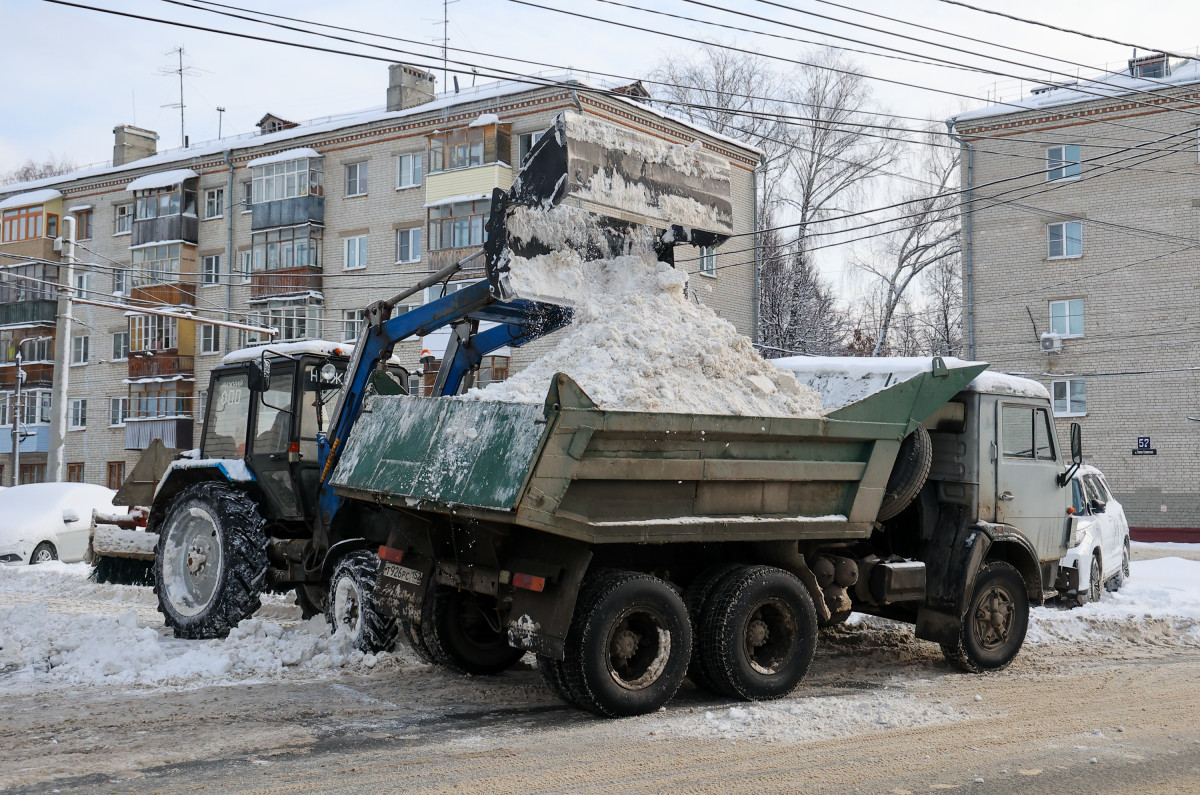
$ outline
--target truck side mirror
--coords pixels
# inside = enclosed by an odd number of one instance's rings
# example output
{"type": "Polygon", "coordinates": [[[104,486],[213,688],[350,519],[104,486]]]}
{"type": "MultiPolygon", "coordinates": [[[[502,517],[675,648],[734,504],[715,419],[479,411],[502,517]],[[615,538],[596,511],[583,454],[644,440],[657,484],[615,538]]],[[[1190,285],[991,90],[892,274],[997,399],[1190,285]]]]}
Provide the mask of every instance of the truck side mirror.
{"type": "Polygon", "coordinates": [[[1072,422],[1070,426],[1070,436],[1071,458],[1072,463],[1076,465],[1082,464],[1082,453],[1081,430],[1079,423],[1072,422]]]}
{"type": "Polygon", "coordinates": [[[247,363],[247,387],[252,392],[264,392],[267,388],[267,381],[269,374],[264,371],[263,365],[255,361],[247,363]]]}

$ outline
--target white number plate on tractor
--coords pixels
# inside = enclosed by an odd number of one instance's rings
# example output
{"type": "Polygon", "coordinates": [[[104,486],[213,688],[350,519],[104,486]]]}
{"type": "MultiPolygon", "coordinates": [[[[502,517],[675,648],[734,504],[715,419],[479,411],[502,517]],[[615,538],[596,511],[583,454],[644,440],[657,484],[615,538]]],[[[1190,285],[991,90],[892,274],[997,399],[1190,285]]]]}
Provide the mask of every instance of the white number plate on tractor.
{"type": "Polygon", "coordinates": [[[382,573],[385,577],[407,583],[418,587],[421,583],[423,575],[422,571],[397,564],[389,562],[385,562],[382,573]]]}

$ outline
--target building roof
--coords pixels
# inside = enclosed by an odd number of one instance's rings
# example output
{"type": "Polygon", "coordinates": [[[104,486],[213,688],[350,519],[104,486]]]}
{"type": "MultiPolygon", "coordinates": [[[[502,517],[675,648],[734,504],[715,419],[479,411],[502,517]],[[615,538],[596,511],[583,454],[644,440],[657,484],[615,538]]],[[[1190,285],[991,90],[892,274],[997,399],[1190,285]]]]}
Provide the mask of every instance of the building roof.
{"type": "Polygon", "coordinates": [[[29,206],[35,205],[61,198],[63,194],[59,191],[54,189],[42,189],[25,193],[14,195],[0,202],[0,209],[4,209],[29,206]]]}
{"type": "MultiPolygon", "coordinates": [[[[537,78],[544,83],[510,80],[501,80],[438,95],[434,100],[397,111],[390,111],[382,108],[325,117],[300,123],[295,127],[267,134],[245,133],[163,152],[116,166],[103,166],[86,168],[60,175],[3,187],[0,192],[23,191],[69,183],[81,179],[193,161],[230,151],[267,149],[273,144],[372,123],[401,120],[472,103],[540,90],[572,88],[616,91],[618,85],[592,79],[587,83],[570,74],[537,78]]],[[[615,101],[627,103],[636,108],[750,153],[761,154],[755,147],[657,109],[631,98],[606,94],[615,101]]]]}
{"type": "Polygon", "coordinates": [[[180,184],[186,180],[197,178],[198,174],[194,170],[185,168],[150,174],[136,179],[127,185],[126,190],[131,191],[173,187],[180,184]]]}
{"type": "Polygon", "coordinates": [[[948,120],[960,128],[967,122],[1067,105],[1132,95],[1145,91],[1161,92],[1164,86],[1179,86],[1200,82],[1200,60],[1188,60],[1173,69],[1170,75],[1158,78],[1134,77],[1129,71],[1111,72],[1058,85],[1046,85],[1033,88],[1029,95],[1023,98],[957,114],[948,120]]]}

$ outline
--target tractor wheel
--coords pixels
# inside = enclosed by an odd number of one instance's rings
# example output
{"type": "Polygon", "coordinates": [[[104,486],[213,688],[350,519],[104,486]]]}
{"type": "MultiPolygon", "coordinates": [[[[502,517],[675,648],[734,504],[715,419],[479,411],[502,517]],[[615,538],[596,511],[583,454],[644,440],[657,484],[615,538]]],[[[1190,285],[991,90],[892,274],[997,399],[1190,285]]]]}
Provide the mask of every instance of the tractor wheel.
{"type": "Polygon", "coordinates": [[[974,673],[1003,669],[1015,658],[1023,643],[1028,626],[1029,614],[1029,602],[1025,584],[1018,571],[1010,564],[1000,561],[991,561],[982,566],[977,575],[972,596],[961,622],[957,640],[951,644],[942,644],[942,651],[948,662],[963,671],[974,673]]]}
{"type": "Polygon", "coordinates": [[[380,567],[379,557],[368,550],[353,550],[342,556],[337,563],[330,578],[326,616],[332,632],[346,631],[350,633],[354,647],[365,653],[377,653],[391,650],[394,646],[397,628],[395,619],[380,614],[375,605],[373,595],[380,567]]]}
{"type": "Polygon", "coordinates": [[[691,656],[691,626],[683,600],[670,584],[649,574],[605,570],[592,575],[582,586],[566,640],[563,670],[571,701],[590,711],[608,717],[627,717],[656,711],[672,698],[684,679],[691,656]]]}
{"type": "Polygon", "coordinates": [[[494,598],[445,586],[436,586],[427,599],[421,627],[425,643],[435,662],[462,673],[476,675],[495,675],[509,669],[523,657],[525,652],[509,645],[507,632],[499,623],[494,598]]]}
{"type": "Polygon", "coordinates": [[[242,620],[254,614],[260,606],[260,595],[264,588],[268,567],[264,521],[255,502],[246,494],[224,483],[205,482],[190,486],[177,494],[159,530],[159,539],[154,565],[155,592],[158,596],[159,609],[177,637],[193,639],[223,637],[242,620]]]}

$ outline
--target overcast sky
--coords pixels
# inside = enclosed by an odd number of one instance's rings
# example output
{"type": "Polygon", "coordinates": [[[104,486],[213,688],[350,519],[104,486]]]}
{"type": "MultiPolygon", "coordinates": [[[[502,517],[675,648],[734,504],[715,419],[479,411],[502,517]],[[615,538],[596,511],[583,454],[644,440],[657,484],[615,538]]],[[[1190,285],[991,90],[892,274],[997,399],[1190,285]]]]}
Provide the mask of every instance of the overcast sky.
{"type": "MultiPolygon", "coordinates": [[[[190,74],[184,81],[186,130],[192,144],[218,137],[218,106],[224,107],[223,133],[249,132],[266,111],[298,121],[384,105],[388,59],[435,66],[442,33],[443,3],[433,0],[397,2],[289,0],[221,0],[230,5],[381,33],[430,44],[372,41],[423,55],[401,54],[297,33],[184,7],[194,0],[77,0],[81,4],[378,56],[375,60],[305,50],[31,0],[3,0],[5,89],[0,95],[0,173],[31,159],[65,158],[81,166],[111,159],[113,126],[128,122],[160,133],[160,150],[180,145],[179,110],[178,76],[158,74],[178,65],[171,49],[183,45],[190,74]]],[[[495,59],[496,55],[516,56],[556,66],[641,77],[663,59],[695,48],[698,41],[718,41],[773,55],[801,59],[811,46],[672,19],[593,0],[457,0],[448,5],[450,44],[484,54],[450,54],[482,65],[527,73],[553,69],[495,59]],[[549,6],[680,35],[682,40],[556,13],[549,6]]],[[[1149,13],[1133,13],[1129,3],[1112,0],[1037,2],[1033,0],[974,0],[974,4],[1134,43],[1191,53],[1200,41],[1200,8],[1191,0],[1160,0],[1149,13]]],[[[841,4],[1089,65],[1115,64],[1130,57],[1130,48],[1024,24],[931,0],[836,0],[841,4]]],[[[941,118],[963,109],[982,106],[996,83],[1006,99],[1019,93],[1014,79],[853,54],[853,59],[870,74],[963,94],[968,98],[872,82],[878,102],[895,113],[941,118]]],[[[816,0],[712,0],[711,5],[898,48],[984,66],[980,58],[784,10],[785,5],[979,51],[986,47],[872,18],[816,0]]],[[[621,0],[627,4],[799,38],[836,43],[836,39],[708,8],[685,0],[621,0]]],[[[1009,52],[993,51],[1012,60],[1039,65],[1041,69],[987,62],[988,69],[1044,80],[1050,69],[1071,67],[1009,52]]],[[[351,39],[371,41],[365,34],[339,33],[351,39]]],[[[460,83],[470,85],[472,76],[459,71],[460,83]]]]}

